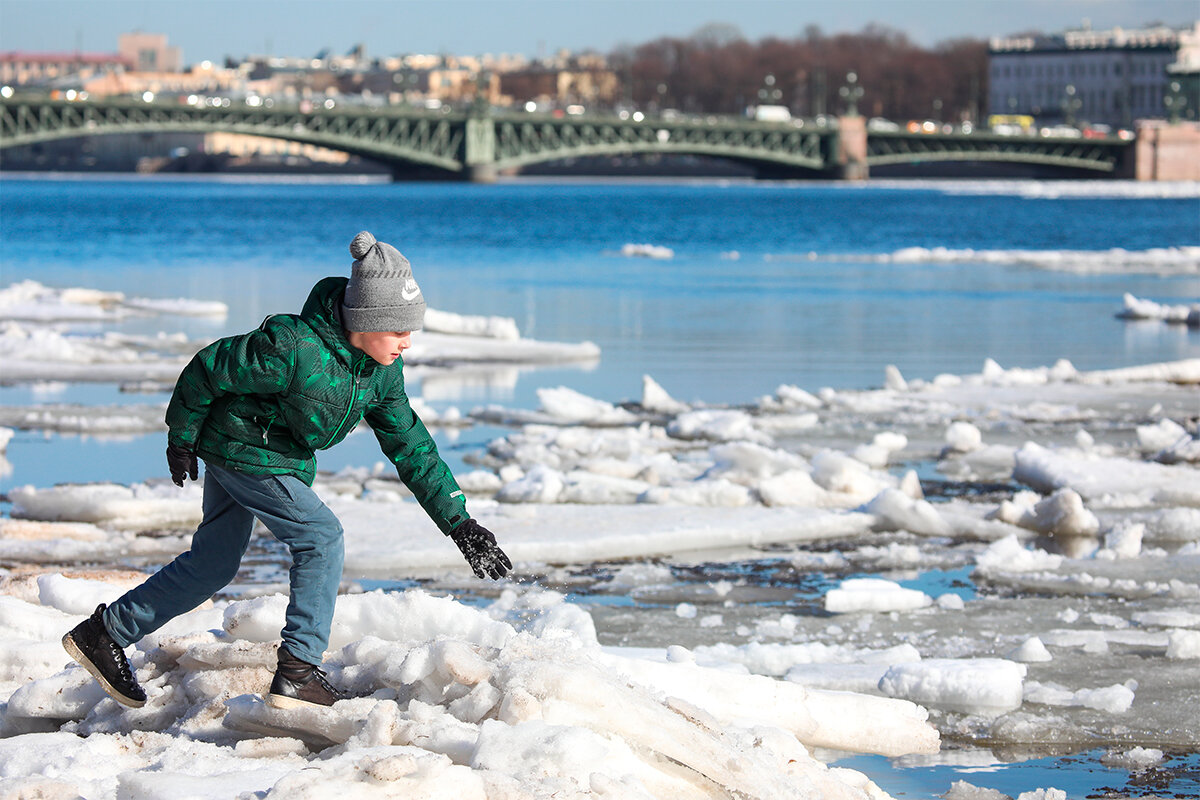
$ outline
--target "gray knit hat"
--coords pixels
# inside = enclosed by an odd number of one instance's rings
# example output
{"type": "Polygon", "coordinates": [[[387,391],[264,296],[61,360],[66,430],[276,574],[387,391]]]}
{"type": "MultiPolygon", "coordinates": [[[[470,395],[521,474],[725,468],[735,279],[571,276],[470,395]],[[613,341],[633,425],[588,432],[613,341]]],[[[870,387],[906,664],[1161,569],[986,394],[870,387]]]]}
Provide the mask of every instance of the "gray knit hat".
{"type": "Polygon", "coordinates": [[[342,302],[342,321],[347,330],[356,332],[403,331],[414,331],[422,328],[426,305],[420,290],[413,277],[409,261],[391,245],[377,241],[371,233],[363,231],[356,235],[350,244],[350,251],[355,259],[342,302]]]}

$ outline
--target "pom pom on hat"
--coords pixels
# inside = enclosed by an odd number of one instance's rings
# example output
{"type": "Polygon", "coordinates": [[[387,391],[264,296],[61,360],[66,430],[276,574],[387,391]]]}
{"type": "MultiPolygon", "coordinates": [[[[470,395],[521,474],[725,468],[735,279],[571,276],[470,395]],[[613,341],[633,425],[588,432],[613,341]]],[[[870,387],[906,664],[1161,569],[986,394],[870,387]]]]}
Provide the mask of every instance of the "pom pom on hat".
{"type": "Polygon", "coordinates": [[[426,305],[421,292],[413,276],[409,261],[390,244],[378,242],[369,231],[361,231],[350,242],[350,252],[355,258],[350,276],[341,304],[342,321],[347,330],[359,332],[397,331],[413,331],[422,328],[426,305]]]}
{"type": "Polygon", "coordinates": [[[369,231],[362,231],[356,235],[351,242],[349,247],[351,255],[357,260],[361,260],[367,253],[377,242],[374,236],[369,231]]]}

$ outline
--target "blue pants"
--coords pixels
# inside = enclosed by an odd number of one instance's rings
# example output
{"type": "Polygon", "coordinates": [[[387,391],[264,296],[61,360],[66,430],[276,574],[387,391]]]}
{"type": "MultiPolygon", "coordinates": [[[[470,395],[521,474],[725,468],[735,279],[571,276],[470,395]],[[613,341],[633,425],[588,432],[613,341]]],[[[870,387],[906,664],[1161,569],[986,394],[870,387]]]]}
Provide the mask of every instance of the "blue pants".
{"type": "Polygon", "coordinates": [[[115,642],[125,648],[174,618],[196,607],[234,580],[257,518],[291,551],[290,599],[282,632],[283,642],[294,656],[309,663],[320,664],[327,645],[344,558],[343,530],[339,521],[308,486],[293,476],[253,475],[206,464],[203,501],[203,519],[192,539],[191,548],[107,607],[103,621],[115,642]]]}

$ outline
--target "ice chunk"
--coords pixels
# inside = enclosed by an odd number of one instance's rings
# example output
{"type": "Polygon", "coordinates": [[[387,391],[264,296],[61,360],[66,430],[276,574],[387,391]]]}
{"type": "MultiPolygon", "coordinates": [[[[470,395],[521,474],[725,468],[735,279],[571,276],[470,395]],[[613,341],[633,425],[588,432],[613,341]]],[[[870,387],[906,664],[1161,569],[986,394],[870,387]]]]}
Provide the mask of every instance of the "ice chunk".
{"type": "Polygon", "coordinates": [[[1136,431],[1140,449],[1146,453],[1152,453],[1169,448],[1183,440],[1192,438],[1187,430],[1171,419],[1163,419],[1153,425],[1138,425],[1136,431]]]}
{"type": "Polygon", "coordinates": [[[1063,562],[1062,555],[1048,553],[1042,550],[1024,548],[1014,534],[990,544],[975,560],[982,569],[1003,572],[1026,572],[1055,569],[1063,562]]]}
{"type": "Polygon", "coordinates": [[[1116,524],[1105,536],[1105,549],[1116,558],[1136,558],[1141,552],[1143,538],[1146,526],[1142,523],[1125,522],[1116,524]]]}
{"type": "Polygon", "coordinates": [[[881,469],[887,466],[892,454],[904,449],[907,445],[908,441],[904,435],[891,432],[885,432],[876,435],[871,444],[858,446],[854,452],[854,458],[874,468],[881,469]]]}
{"type": "Polygon", "coordinates": [[[827,450],[819,452],[812,460],[813,478],[817,484],[831,492],[847,495],[847,499],[860,498],[862,503],[874,497],[887,486],[881,480],[874,476],[866,465],[841,453],[827,450]]]}
{"type": "Polygon", "coordinates": [[[1126,751],[1109,751],[1101,757],[1101,762],[1107,766],[1125,769],[1132,771],[1145,770],[1162,762],[1164,755],[1162,750],[1155,748],[1147,748],[1139,746],[1126,751]]]}
{"type": "Polygon", "coordinates": [[[894,531],[901,530],[929,536],[950,536],[953,532],[951,526],[944,520],[933,505],[924,500],[914,499],[898,489],[887,488],[862,509],[877,518],[875,529],[883,531],[894,531]]]}
{"type": "Polygon", "coordinates": [[[620,250],[621,255],[627,257],[643,257],[661,260],[668,260],[674,258],[674,252],[671,248],[659,245],[640,243],[625,243],[620,250]]]}
{"type": "Polygon", "coordinates": [[[496,495],[497,500],[508,503],[552,503],[557,502],[564,489],[564,480],[562,474],[549,466],[537,465],[522,477],[503,486],[496,495]]]}
{"type": "Polygon", "coordinates": [[[904,392],[908,391],[908,383],[904,378],[899,369],[894,365],[888,365],[885,369],[885,388],[892,391],[899,392],[904,392]]]}
{"type": "Polygon", "coordinates": [[[1085,498],[1103,500],[1107,506],[1160,505],[1183,505],[1200,506],[1200,473],[1186,466],[1170,466],[1115,457],[1104,457],[1067,451],[1054,451],[1029,442],[1017,452],[1013,475],[1015,479],[1042,491],[1049,492],[1068,486],[1085,498]]]}
{"type": "Polygon", "coordinates": [[[652,378],[648,375],[644,375],[641,405],[645,410],[668,414],[678,414],[689,410],[689,406],[674,399],[652,378]]]}
{"type": "Polygon", "coordinates": [[[469,336],[483,337],[511,341],[520,339],[519,330],[514,319],[506,317],[470,316],[432,309],[427,309],[424,319],[424,331],[469,336]]]}
{"type": "Polygon", "coordinates": [[[968,422],[962,421],[956,421],[947,428],[945,438],[947,449],[953,452],[965,453],[978,449],[982,443],[982,434],[976,426],[968,422]]]}
{"type": "Polygon", "coordinates": [[[1142,320],[1158,320],[1177,323],[1187,323],[1191,314],[1199,307],[1195,305],[1166,305],[1138,298],[1126,292],[1123,296],[1123,309],[1116,316],[1123,319],[1142,320]]]}
{"type": "Polygon", "coordinates": [[[686,412],[676,417],[667,427],[668,434],[674,437],[687,440],[704,439],[715,441],[744,441],[764,444],[770,442],[770,437],[755,428],[753,419],[742,410],[702,410],[686,412]]]}
{"type": "Polygon", "coordinates": [[[1017,796],[1017,800],[1069,800],[1067,792],[1051,787],[1046,788],[1041,788],[1027,792],[1023,792],[1017,796]]]}
{"type": "Polygon", "coordinates": [[[629,412],[604,401],[589,397],[566,387],[537,389],[537,394],[543,411],[555,420],[567,423],[579,423],[591,425],[625,425],[636,421],[636,417],[629,412]]]}
{"type": "Polygon", "coordinates": [[[1028,702],[1054,706],[1083,707],[1115,714],[1127,712],[1134,701],[1136,682],[1131,681],[1124,685],[1120,684],[1098,689],[1084,689],[1073,691],[1057,685],[1030,682],[1025,686],[1024,699],[1028,702]]]}
{"type": "Polygon", "coordinates": [[[1171,630],[1168,635],[1168,645],[1166,655],[1168,659],[1200,659],[1200,631],[1184,630],[1171,630]]]}
{"type": "Polygon", "coordinates": [[[762,502],[768,506],[795,506],[822,507],[826,502],[829,493],[814,482],[808,470],[796,469],[784,472],[759,483],[757,489],[762,502]]]}
{"type": "Polygon", "coordinates": [[[998,511],[996,517],[1034,531],[1046,534],[1073,536],[1093,536],[1099,532],[1099,521],[1093,513],[1084,507],[1082,498],[1073,489],[1065,488],[1056,491],[1050,496],[1038,502],[1031,508],[1025,508],[1013,519],[1008,519],[1014,515],[1003,507],[998,511]]]}
{"type": "Polygon", "coordinates": [[[1051,661],[1052,657],[1039,637],[1034,636],[1028,639],[1019,646],[1010,651],[1007,655],[1008,660],[1025,663],[1038,663],[1051,661]]]}
{"type": "Polygon", "coordinates": [[[838,588],[827,592],[824,599],[825,610],[831,613],[909,611],[932,605],[933,601],[928,595],[921,591],[905,588],[894,582],[882,579],[862,578],[843,581],[838,588]]]}
{"type": "Polygon", "coordinates": [[[1020,707],[1023,695],[1022,686],[1026,670],[1024,665],[1000,659],[929,659],[914,663],[898,664],[891,667],[880,682],[879,688],[885,695],[904,698],[923,705],[974,714],[995,716],[1020,707]]]}
{"type": "Polygon", "coordinates": [[[1012,800],[1011,796],[995,789],[979,787],[962,780],[952,782],[950,789],[940,796],[943,800],[1012,800]]]}
{"type": "Polygon", "coordinates": [[[26,486],[11,490],[9,496],[13,504],[13,516],[44,520],[59,520],[96,523],[119,529],[180,528],[194,527],[201,519],[200,487],[190,483],[182,490],[170,485],[150,486],[142,483],[132,486],[99,483],[82,485],[66,485],[43,489],[26,486]]]}

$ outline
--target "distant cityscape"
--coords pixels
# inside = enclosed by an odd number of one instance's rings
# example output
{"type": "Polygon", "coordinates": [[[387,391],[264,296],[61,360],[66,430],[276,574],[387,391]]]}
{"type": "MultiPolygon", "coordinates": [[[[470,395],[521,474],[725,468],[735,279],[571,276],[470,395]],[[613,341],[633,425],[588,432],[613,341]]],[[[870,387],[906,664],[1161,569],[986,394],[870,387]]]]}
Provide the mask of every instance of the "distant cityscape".
{"type": "MultiPolygon", "coordinates": [[[[1189,27],[1154,26],[1132,29],[1090,30],[954,41],[923,49],[897,31],[870,25],[858,34],[825,35],[813,28],[793,40],[745,41],[731,25],[709,25],[685,39],[664,38],[609,53],[560,51],[551,56],[415,54],[371,57],[360,44],[338,54],[327,49],[308,57],[264,55],[188,64],[166,34],[137,32],[120,35],[115,53],[0,52],[0,97],[35,94],[58,100],[83,102],[123,96],[134,101],[222,107],[297,106],[305,112],[343,107],[409,108],[432,112],[468,109],[552,115],[609,114],[623,119],[688,115],[740,115],[761,119],[820,118],[843,113],[851,102],[878,126],[937,124],[1025,131],[1045,125],[1081,131],[1127,128],[1142,118],[1197,119],[1200,115],[1200,21],[1189,27]]],[[[352,157],[316,146],[230,133],[113,135],[7,148],[0,155],[1,169],[158,169],[183,156],[343,165],[352,157]]]]}

